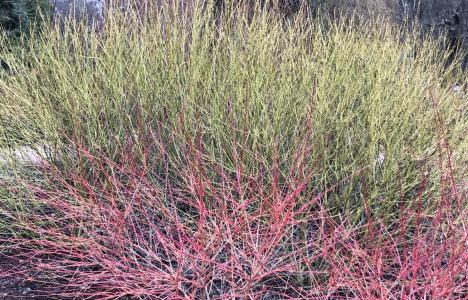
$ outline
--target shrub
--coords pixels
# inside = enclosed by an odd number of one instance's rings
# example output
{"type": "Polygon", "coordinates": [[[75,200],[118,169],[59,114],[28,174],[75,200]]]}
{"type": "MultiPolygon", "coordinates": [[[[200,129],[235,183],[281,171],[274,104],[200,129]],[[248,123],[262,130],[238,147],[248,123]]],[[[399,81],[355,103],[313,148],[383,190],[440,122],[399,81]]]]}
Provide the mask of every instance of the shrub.
{"type": "Polygon", "coordinates": [[[142,16],[132,11],[110,14],[101,32],[91,31],[83,24],[69,19],[63,29],[51,25],[25,49],[9,49],[0,53],[11,69],[0,74],[0,147],[12,149],[8,162],[0,167],[9,177],[0,181],[0,278],[25,278],[33,284],[32,296],[101,299],[129,298],[156,299],[244,298],[285,299],[455,298],[467,293],[465,285],[467,248],[465,188],[462,179],[466,147],[463,93],[452,88],[463,76],[453,65],[444,64],[448,54],[435,51],[437,41],[417,39],[418,32],[404,32],[380,19],[358,24],[296,18],[288,19],[257,7],[228,6],[216,20],[210,10],[197,3],[191,11],[168,5],[142,16]],[[17,147],[48,145],[45,158],[25,167],[15,155],[17,147]]]}

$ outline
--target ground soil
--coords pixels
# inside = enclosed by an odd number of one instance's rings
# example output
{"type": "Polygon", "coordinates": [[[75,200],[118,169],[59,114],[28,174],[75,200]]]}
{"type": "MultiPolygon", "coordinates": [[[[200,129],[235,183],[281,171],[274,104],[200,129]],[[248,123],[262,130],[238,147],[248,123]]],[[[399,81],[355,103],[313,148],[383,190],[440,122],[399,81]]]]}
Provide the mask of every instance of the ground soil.
{"type": "Polygon", "coordinates": [[[36,299],[47,299],[43,297],[38,297],[34,295],[34,291],[36,290],[38,286],[30,281],[26,278],[17,276],[8,276],[6,277],[2,276],[18,264],[8,259],[4,259],[1,255],[0,258],[0,300],[7,300],[36,299]]]}

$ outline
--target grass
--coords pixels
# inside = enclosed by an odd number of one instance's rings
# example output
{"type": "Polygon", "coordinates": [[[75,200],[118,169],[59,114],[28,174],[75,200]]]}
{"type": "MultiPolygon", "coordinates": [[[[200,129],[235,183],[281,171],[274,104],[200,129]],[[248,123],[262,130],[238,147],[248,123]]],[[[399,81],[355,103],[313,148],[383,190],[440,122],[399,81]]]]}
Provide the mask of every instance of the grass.
{"type": "MultiPolygon", "coordinates": [[[[40,292],[103,299],[129,296],[174,298],[255,297],[270,292],[279,297],[342,298],[452,296],[463,290],[463,268],[461,262],[466,253],[463,219],[466,215],[464,179],[466,168],[466,96],[452,90],[455,85],[463,86],[467,74],[456,68],[457,62],[445,63],[451,53],[438,49],[441,41],[415,31],[405,31],[381,18],[355,23],[349,20],[305,19],[302,13],[287,19],[264,9],[228,5],[220,18],[215,18],[208,8],[198,2],[187,10],[167,4],[145,16],[132,11],[110,14],[101,31],[90,30],[82,23],[67,19],[64,26],[50,25],[24,49],[11,46],[3,35],[0,57],[10,68],[0,72],[0,148],[9,149],[27,145],[49,145],[45,163],[25,168],[15,163],[0,167],[12,174],[0,187],[1,246],[8,257],[23,260],[28,268],[37,255],[43,261],[35,266],[50,285],[40,292]]],[[[17,275],[25,275],[29,271],[19,269],[17,275]]]]}

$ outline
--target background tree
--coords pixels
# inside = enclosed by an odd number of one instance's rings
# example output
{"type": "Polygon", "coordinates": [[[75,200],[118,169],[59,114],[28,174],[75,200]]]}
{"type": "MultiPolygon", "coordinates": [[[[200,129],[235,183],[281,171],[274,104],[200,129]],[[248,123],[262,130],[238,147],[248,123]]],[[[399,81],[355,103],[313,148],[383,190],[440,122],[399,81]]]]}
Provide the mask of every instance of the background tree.
{"type": "Polygon", "coordinates": [[[28,33],[31,26],[41,20],[40,14],[45,15],[49,13],[50,6],[48,0],[2,0],[0,3],[0,26],[10,38],[18,38],[23,33],[28,33]]]}

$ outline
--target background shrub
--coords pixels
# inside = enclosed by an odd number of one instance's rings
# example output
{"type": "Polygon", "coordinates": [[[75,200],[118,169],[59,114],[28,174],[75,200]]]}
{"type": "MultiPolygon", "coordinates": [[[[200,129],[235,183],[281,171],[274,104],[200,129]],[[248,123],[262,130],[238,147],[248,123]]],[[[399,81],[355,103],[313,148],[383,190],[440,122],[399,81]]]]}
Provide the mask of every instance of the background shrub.
{"type": "Polygon", "coordinates": [[[44,14],[48,13],[50,8],[48,0],[3,0],[0,4],[0,26],[5,32],[8,37],[13,38],[18,38],[23,33],[29,34],[30,27],[40,22],[41,18],[38,13],[40,12],[44,14]]]}

